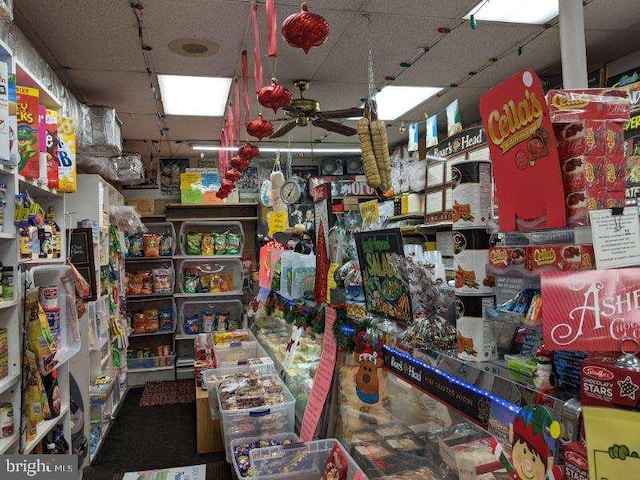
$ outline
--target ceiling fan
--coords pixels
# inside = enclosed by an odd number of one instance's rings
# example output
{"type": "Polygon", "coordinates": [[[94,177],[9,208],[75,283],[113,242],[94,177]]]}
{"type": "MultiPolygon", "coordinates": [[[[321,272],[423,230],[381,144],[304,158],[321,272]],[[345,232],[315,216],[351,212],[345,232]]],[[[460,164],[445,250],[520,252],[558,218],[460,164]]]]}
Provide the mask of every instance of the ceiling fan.
{"type": "Polygon", "coordinates": [[[362,117],[364,110],[363,108],[355,108],[327,111],[321,111],[319,101],[304,97],[304,92],[309,88],[310,80],[297,80],[293,82],[295,87],[300,93],[300,98],[293,99],[289,106],[283,107],[286,117],[278,120],[290,120],[270,136],[270,138],[278,138],[283,136],[297,126],[305,127],[310,124],[328,131],[337,133],[346,136],[351,136],[357,133],[354,128],[334,122],[327,119],[331,119],[357,117],[362,117]]]}

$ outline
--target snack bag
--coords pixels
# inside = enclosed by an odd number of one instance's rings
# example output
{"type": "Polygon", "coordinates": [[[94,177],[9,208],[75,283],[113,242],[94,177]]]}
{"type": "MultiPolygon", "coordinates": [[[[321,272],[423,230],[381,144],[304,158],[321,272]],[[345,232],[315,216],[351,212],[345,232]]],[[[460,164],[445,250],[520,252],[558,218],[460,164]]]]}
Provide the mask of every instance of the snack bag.
{"type": "Polygon", "coordinates": [[[347,460],[340,447],[336,442],[326,461],[323,473],[322,472],[321,480],[347,480],[348,466],[347,460]]]}
{"type": "Polygon", "coordinates": [[[202,233],[187,233],[186,240],[186,253],[189,255],[202,255],[202,251],[201,247],[202,243],[203,235],[202,233]]]}
{"type": "Polygon", "coordinates": [[[143,234],[144,257],[153,258],[160,256],[160,236],[156,234],[143,234]]]}
{"type": "Polygon", "coordinates": [[[38,179],[40,175],[39,161],[40,155],[40,141],[38,116],[39,90],[34,88],[19,86],[17,88],[17,114],[18,132],[17,136],[18,148],[20,159],[18,165],[18,170],[20,174],[29,179],[38,179]]]}
{"type": "Polygon", "coordinates": [[[46,123],[45,127],[46,137],[46,157],[47,179],[47,187],[54,189],[59,189],[58,144],[58,114],[56,110],[46,109],[46,123]]]}
{"type": "Polygon", "coordinates": [[[76,170],[76,128],[75,119],[68,117],[60,116],[58,122],[58,129],[57,133],[59,174],[59,190],[63,192],[75,192],[77,187],[76,170]]]}
{"type": "Polygon", "coordinates": [[[201,254],[204,256],[211,256],[215,254],[214,245],[214,234],[204,234],[202,238],[202,245],[201,254]]]}

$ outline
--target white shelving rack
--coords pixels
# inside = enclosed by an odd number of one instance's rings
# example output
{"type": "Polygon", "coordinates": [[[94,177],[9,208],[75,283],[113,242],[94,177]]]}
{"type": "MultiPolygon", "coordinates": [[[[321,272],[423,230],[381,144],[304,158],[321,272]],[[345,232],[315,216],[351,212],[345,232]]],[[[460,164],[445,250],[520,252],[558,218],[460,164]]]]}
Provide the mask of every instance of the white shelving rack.
{"type": "Polygon", "coordinates": [[[97,174],[78,175],[78,187],[76,192],[67,195],[67,200],[73,207],[74,223],[85,220],[93,221],[97,225],[98,233],[93,245],[97,295],[96,301],[88,303],[85,316],[81,324],[81,331],[83,339],[82,349],[77,361],[72,363],[72,371],[79,384],[83,399],[85,437],[90,440],[92,429],[100,425],[101,435],[96,447],[87,457],[85,464],[94,460],[116,416],[122,400],[126,394],[126,345],[121,345],[110,336],[110,326],[111,317],[120,315],[123,290],[113,290],[109,281],[102,285],[101,269],[109,269],[110,259],[109,245],[111,223],[110,212],[112,206],[124,206],[124,196],[97,174]],[[103,405],[91,405],[89,394],[89,384],[92,379],[107,373],[115,375],[116,380],[112,393],[103,405]],[[115,365],[113,348],[122,361],[121,365],[115,365]]]}

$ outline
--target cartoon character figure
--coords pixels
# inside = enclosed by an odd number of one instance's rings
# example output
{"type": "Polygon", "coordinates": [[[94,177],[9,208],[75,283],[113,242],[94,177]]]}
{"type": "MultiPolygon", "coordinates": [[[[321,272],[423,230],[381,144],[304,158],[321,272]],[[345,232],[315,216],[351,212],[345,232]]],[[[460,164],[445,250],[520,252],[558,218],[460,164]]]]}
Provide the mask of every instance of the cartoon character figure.
{"type": "Polygon", "coordinates": [[[517,414],[510,428],[510,438],[512,445],[511,463],[507,458],[502,446],[494,439],[492,443],[493,453],[502,463],[512,479],[517,480],[559,480],[563,478],[562,470],[554,464],[554,456],[556,442],[560,435],[560,423],[554,420],[549,410],[543,406],[526,406],[517,414]]]}
{"type": "Polygon", "coordinates": [[[28,125],[18,125],[18,141],[20,157],[18,168],[21,169],[25,166],[31,157],[36,153],[38,148],[36,134],[38,130],[33,128],[28,125]]]}
{"type": "Polygon", "coordinates": [[[376,404],[379,400],[379,382],[377,372],[378,368],[382,367],[383,362],[382,358],[378,356],[378,352],[367,346],[363,351],[358,354],[357,350],[354,354],[355,359],[359,366],[356,376],[356,393],[359,399],[365,403],[370,404],[376,404]]]}

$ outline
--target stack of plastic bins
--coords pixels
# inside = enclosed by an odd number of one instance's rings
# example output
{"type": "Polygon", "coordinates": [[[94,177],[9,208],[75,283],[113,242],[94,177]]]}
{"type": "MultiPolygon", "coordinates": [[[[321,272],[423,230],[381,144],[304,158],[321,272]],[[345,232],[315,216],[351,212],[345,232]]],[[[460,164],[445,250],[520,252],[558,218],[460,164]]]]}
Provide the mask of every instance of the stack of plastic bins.
{"type": "Polygon", "coordinates": [[[236,409],[232,410],[224,409],[221,400],[220,389],[217,390],[218,403],[220,407],[221,420],[224,434],[224,439],[227,461],[231,464],[231,442],[236,439],[274,434],[278,433],[293,432],[295,428],[295,400],[283,382],[276,376],[265,376],[280,384],[285,401],[281,403],[245,409],[236,409]]]}
{"type": "Polygon", "coordinates": [[[171,325],[166,324],[164,327],[159,323],[156,331],[135,332],[134,328],[135,324],[132,324],[132,333],[129,337],[136,336],[170,334],[174,334],[176,327],[176,322],[177,314],[175,302],[172,297],[159,297],[159,298],[132,300],[127,301],[127,314],[139,313],[148,310],[158,310],[171,311],[171,325]]]}
{"type": "Polygon", "coordinates": [[[176,267],[178,271],[177,290],[182,297],[195,296],[207,297],[220,296],[237,296],[242,295],[243,281],[243,270],[241,260],[225,258],[194,258],[181,259],[176,262],[176,267]],[[220,277],[219,285],[211,286],[211,278],[220,277]],[[190,271],[195,272],[195,276],[192,280],[185,273],[190,271]],[[185,278],[189,284],[185,286],[185,278]]]}
{"type": "Polygon", "coordinates": [[[334,447],[338,446],[347,462],[348,467],[347,474],[347,480],[354,480],[358,474],[358,480],[367,478],[359,467],[338,441],[334,439],[321,440],[289,445],[255,449],[250,452],[250,463],[254,473],[251,480],[282,480],[286,479],[297,480],[320,480],[322,476],[327,459],[334,447]]]}

